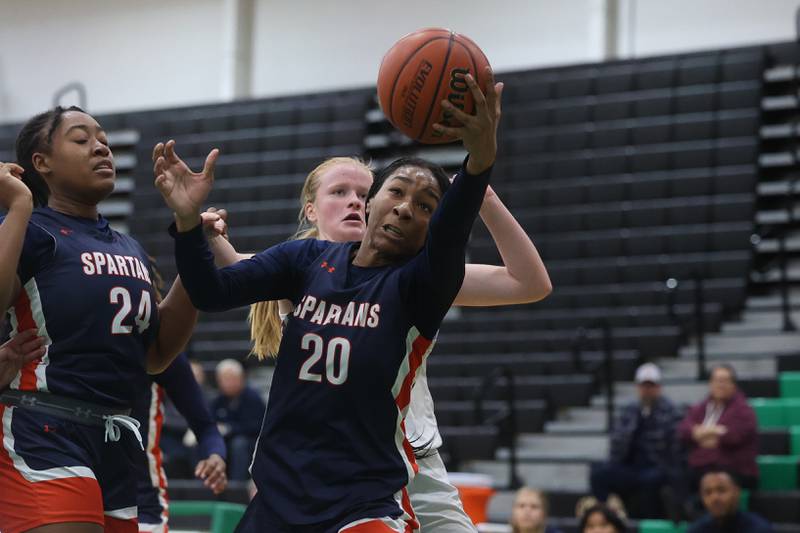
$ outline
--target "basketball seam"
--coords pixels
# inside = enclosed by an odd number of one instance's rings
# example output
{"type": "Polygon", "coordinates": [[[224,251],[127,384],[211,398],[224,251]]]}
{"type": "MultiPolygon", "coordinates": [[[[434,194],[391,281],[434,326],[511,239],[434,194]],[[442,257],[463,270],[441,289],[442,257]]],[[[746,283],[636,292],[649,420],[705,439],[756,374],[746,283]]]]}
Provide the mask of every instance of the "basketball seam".
{"type": "Polygon", "coordinates": [[[417,138],[418,141],[424,133],[433,110],[436,105],[440,90],[442,80],[446,71],[452,49],[452,45],[454,41],[454,35],[451,31],[449,38],[447,51],[437,83],[435,85],[436,90],[424,122],[417,138]]]}
{"type": "MultiPolygon", "coordinates": [[[[470,59],[473,68],[475,81],[480,87],[479,81],[479,77],[477,63],[474,57],[470,48],[460,41],[456,40],[455,42],[461,46],[466,50],[467,54],[470,59]]],[[[472,111],[468,112],[470,115],[477,111],[477,106],[475,100],[473,96],[472,101],[473,106],[472,111]]]]}
{"type": "Polygon", "coordinates": [[[447,38],[445,37],[434,37],[420,45],[419,47],[412,52],[397,70],[397,74],[392,84],[392,87],[389,98],[389,103],[388,118],[394,123],[395,119],[393,113],[393,101],[397,83],[405,68],[421,49],[434,41],[447,38]]]}

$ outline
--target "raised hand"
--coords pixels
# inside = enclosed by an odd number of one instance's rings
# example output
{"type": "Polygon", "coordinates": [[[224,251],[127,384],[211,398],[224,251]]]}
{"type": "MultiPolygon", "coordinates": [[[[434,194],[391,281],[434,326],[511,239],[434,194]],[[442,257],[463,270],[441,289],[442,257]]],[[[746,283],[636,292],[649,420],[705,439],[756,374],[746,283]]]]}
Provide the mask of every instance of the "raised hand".
{"type": "Polygon", "coordinates": [[[216,496],[226,489],[228,481],[226,475],[226,463],[218,454],[211,454],[208,458],[198,462],[195,471],[195,477],[204,481],[204,485],[210,489],[216,496]]]}
{"type": "Polygon", "coordinates": [[[29,362],[34,361],[42,357],[46,353],[46,349],[43,338],[37,336],[37,329],[30,329],[20,332],[0,347],[0,391],[8,386],[22,367],[29,362]]]}
{"type": "Polygon", "coordinates": [[[175,152],[175,140],[170,140],[166,144],[158,143],[154,148],[153,153],[155,184],[167,204],[175,213],[177,226],[179,231],[186,231],[200,223],[200,210],[212,187],[214,179],[214,169],[219,152],[216,148],[210,152],[206,159],[202,171],[198,173],[193,172],[175,152]]]}
{"type": "Polygon", "coordinates": [[[472,115],[466,113],[446,100],[442,100],[442,105],[453,117],[464,125],[460,127],[447,127],[439,123],[432,125],[435,130],[462,140],[465,148],[469,153],[469,157],[466,170],[471,174],[478,174],[489,168],[494,163],[497,150],[497,130],[501,115],[501,97],[504,83],[495,83],[491,68],[487,66],[486,73],[490,80],[487,87],[485,96],[471,74],[466,74],[465,79],[475,101],[476,113],[472,115]]]}
{"type": "Polygon", "coordinates": [[[16,205],[33,207],[32,200],[32,194],[29,188],[23,183],[21,179],[24,169],[20,166],[13,163],[6,163],[0,162],[0,207],[9,210],[16,205]]]}

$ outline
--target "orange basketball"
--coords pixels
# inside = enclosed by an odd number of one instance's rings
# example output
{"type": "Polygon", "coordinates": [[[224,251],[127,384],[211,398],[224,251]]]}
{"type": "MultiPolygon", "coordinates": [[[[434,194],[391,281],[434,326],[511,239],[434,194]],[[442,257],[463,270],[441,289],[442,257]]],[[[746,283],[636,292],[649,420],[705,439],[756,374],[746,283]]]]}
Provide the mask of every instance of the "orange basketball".
{"type": "Polygon", "coordinates": [[[426,28],[404,36],[385,54],[380,67],[377,84],[378,95],[381,107],[388,120],[399,130],[409,137],[423,143],[434,144],[451,142],[456,139],[433,130],[432,125],[438,122],[446,126],[461,126],[458,122],[442,108],[441,101],[445,99],[469,114],[475,114],[474,100],[465,79],[467,73],[471,73],[484,93],[489,80],[484,68],[490,64],[479,47],[469,37],[441,28],[426,28]]]}

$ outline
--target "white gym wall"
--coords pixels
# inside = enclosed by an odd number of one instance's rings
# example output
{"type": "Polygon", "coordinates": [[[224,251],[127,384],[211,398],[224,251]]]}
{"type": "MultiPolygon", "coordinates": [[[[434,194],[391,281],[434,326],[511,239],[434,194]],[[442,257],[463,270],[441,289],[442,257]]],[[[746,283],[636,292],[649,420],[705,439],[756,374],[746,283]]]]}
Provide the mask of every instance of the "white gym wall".
{"type": "Polygon", "coordinates": [[[610,53],[622,57],[650,55],[787,40],[795,37],[794,15],[798,0],[498,0],[491,2],[472,0],[405,0],[401,2],[366,0],[132,0],[0,0],[0,123],[20,121],[51,106],[54,92],[69,82],[80,81],[87,87],[90,111],[99,113],[170,107],[229,100],[235,97],[258,97],[371,85],[374,81],[382,54],[399,36],[423,26],[448,26],[471,37],[482,47],[497,71],[601,60],[610,53]],[[616,25],[608,23],[608,7],[616,11],[616,25]]]}

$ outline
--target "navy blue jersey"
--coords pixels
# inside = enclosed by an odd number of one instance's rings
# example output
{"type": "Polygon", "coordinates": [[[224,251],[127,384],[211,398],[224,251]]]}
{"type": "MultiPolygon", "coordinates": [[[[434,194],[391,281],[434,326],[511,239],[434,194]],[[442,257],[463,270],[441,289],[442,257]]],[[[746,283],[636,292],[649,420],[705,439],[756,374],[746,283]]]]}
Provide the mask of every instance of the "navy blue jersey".
{"type": "Polygon", "coordinates": [[[135,240],[111,229],[106,219],[101,216],[96,220],[66,215],[47,208],[36,208],[27,227],[23,249],[17,273],[24,287],[8,312],[13,335],[22,330],[36,328],[48,346],[47,353],[38,361],[26,365],[10,385],[12,389],[45,391],[113,407],[130,407],[136,394],[140,376],[145,373],[145,353],[157,333],[158,319],[157,307],[149,273],[147,256],[135,240]]]}
{"type": "Polygon", "coordinates": [[[488,182],[489,171],[479,176],[464,176],[462,171],[432,217],[424,249],[405,263],[367,268],[352,265],[358,243],[339,244],[313,240],[286,242],[224,269],[216,270],[200,227],[176,236],[176,259],[181,278],[196,307],[206,310],[220,310],[264,300],[289,299],[295,306],[285,326],[266,413],[252,469],[263,519],[276,531],[340,520],[342,524],[364,517],[402,516],[401,492],[417,470],[412,449],[406,439],[403,424],[415,375],[431,350],[438,328],[460,287],[464,277],[464,249],[488,182]]]}

